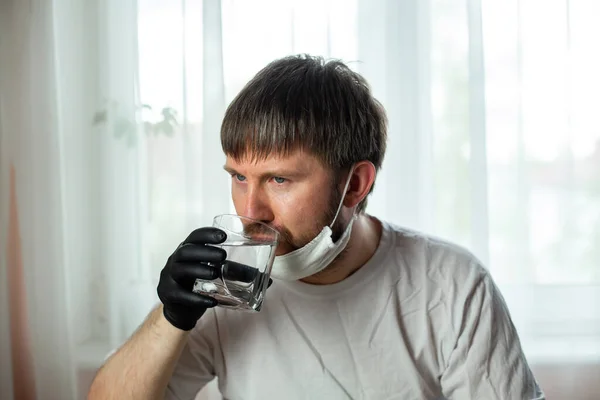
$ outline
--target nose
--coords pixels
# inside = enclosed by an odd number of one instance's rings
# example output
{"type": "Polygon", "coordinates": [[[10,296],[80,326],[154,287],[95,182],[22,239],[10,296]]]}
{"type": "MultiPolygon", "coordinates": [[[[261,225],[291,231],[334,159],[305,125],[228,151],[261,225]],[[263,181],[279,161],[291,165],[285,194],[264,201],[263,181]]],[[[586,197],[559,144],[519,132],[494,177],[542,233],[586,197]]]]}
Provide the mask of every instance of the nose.
{"type": "Polygon", "coordinates": [[[243,209],[244,215],[248,217],[265,223],[269,223],[273,221],[274,215],[268,200],[263,191],[258,187],[250,187],[245,194],[243,209]]]}

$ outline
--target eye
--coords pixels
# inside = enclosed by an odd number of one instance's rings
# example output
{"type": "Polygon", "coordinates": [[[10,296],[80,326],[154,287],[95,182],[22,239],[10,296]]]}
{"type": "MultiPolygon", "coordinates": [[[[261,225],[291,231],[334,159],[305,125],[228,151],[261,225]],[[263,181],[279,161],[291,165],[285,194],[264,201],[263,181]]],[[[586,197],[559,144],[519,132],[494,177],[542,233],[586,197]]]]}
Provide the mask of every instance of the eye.
{"type": "Polygon", "coordinates": [[[273,177],[273,179],[276,183],[281,184],[285,183],[286,181],[286,179],[281,177],[273,177]]]}
{"type": "Polygon", "coordinates": [[[246,179],[246,177],[240,174],[233,174],[232,177],[241,182],[245,181],[246,179]]]}

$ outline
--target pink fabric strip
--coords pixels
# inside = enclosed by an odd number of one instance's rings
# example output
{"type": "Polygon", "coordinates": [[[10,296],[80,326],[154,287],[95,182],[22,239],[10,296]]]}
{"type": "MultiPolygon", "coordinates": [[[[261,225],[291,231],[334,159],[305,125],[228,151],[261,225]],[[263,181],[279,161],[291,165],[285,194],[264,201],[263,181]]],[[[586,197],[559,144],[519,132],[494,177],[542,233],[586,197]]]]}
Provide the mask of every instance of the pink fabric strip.
{"type": "Polygon", "coordinates": [[[20,235],[16,189],[16,179],[14,166],[11,164],[10,175],[10,201],[7,252],[7,267],[10,325],[10,334],[14,399],[25,400],[35,400],[36,395],[33,358],[27,314],[27,299],[25,287],[20,235]]]}

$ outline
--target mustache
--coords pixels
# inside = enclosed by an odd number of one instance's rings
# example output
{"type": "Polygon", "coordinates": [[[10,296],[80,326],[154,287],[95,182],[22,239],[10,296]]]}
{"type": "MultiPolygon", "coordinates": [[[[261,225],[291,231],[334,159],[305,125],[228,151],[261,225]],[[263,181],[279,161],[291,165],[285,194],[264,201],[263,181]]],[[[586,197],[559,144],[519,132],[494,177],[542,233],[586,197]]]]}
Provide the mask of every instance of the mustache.
{"type": "Polygon", "coordinates": [[[244,226],[244,233],[250,237],[260,239],[261,236],[268,237],[272,237],[273,232],[270,230],[273,229],[279,233],[279,242],[285,242],[291,244],[293,243],[293,239],[291,233],[287,228],[283,227],[267,225],[267,226],[257,223],[251,223],[244,226]]]}

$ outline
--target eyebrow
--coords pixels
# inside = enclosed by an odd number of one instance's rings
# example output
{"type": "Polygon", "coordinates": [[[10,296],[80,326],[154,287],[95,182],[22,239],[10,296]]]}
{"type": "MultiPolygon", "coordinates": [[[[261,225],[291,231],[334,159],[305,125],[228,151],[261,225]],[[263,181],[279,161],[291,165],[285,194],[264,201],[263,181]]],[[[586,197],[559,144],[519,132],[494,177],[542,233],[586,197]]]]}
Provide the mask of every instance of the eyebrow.
{"type": "MultiPolygon", "coordinates": [[[[309,173],[300,172],[296,171],[282,170],[273,170],[271,171],[265,171],[261,176],[262,178],[267,177],[277,176],[282,177],[296,177],[294,178],[303,177],[309,175],[309,173]]],[[[235,169],[227,165],[224,165],[223,168],[226,171],[231,174],[239,174],[235,169]]]]}
{"type": "Polygon", "coordinates": [[[231,174],[237,174],[237,171],[234,169],[226,165],[225,166],[224,164],[223,169],[226,171],[231,174]]]}

